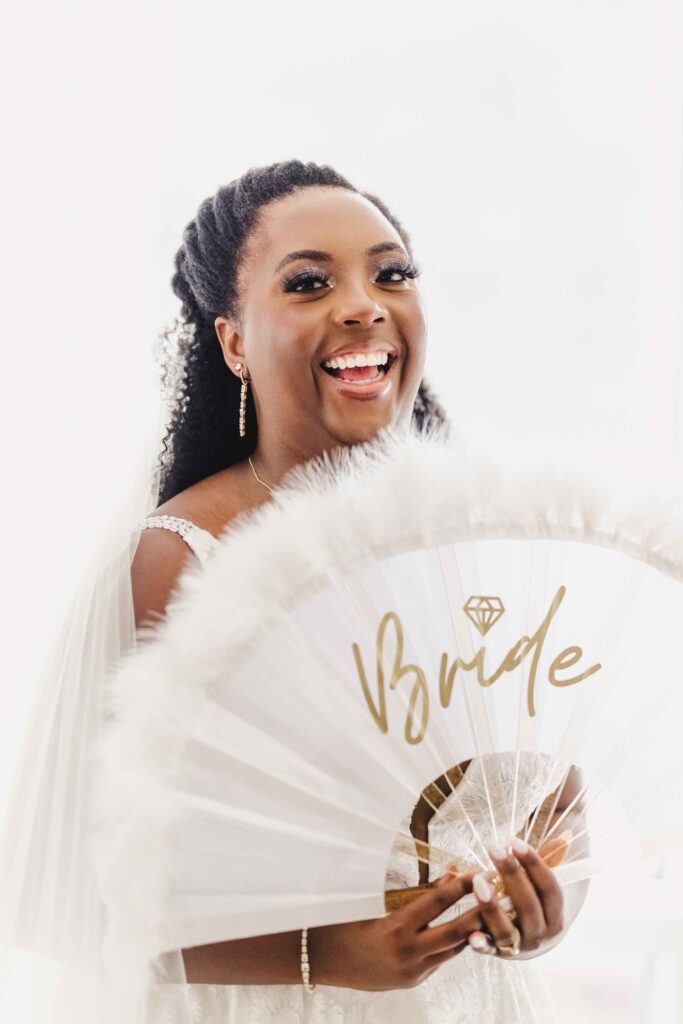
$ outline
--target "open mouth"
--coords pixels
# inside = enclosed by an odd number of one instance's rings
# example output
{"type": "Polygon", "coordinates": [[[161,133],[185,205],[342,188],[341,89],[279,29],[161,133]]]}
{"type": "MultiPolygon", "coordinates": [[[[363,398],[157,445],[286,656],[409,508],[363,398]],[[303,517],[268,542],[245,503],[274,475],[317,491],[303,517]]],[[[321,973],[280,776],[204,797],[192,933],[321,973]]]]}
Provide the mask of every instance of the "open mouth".
{"type": "Polygon", "coordinates": [[[342,369],[322,366],[323,371],[341,383],[347,384],[351,386],[365,386],[375,384],[381,381],[390,373],[398,358],[398,357],[389,353],[386,364],[349,367],[342,369]]]}

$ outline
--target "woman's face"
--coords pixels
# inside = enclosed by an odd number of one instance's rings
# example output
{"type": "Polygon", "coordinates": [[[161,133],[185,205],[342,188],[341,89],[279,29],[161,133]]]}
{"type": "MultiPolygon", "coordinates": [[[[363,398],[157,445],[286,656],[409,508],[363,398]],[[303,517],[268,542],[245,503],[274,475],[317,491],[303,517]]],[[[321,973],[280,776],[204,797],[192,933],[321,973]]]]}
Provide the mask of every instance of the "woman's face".
{"type": "Polygon", "coordinates": [[[242,317],[239,325],[220,316],[215,323],[226,362],[234,373],[237,361],[245,367],[256,406],[260,450],[272,445],[306,458],[339,444],[355,444],[372,438],[381,427],[409,421],[423,371],[426,341],[426,314],[417,281],[406,275],[412,264],[397,232],[376,207],[357,193],[341,188],[308,187],[265,206],[248,242],[240,278],[242,317]],[[326,361],[354,356],[372,365],[324,367],[326,361]]]}

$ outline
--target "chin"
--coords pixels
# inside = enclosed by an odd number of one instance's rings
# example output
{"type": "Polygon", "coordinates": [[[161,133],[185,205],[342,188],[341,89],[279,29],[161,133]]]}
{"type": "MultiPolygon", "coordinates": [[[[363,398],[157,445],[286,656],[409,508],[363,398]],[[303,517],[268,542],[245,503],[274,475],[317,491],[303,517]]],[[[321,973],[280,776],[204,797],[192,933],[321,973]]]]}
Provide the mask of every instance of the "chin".
{"type": "Polygon", "coordinates": [[[374,415],[359,415],[340,418],[333,423],[326,423],[327,430],[341,443],[349,445],[364,443],[373,439],[384,427],[393,426],[400,422],[405,422],[406,414],[394,411],[390,414],[374,415]]]}

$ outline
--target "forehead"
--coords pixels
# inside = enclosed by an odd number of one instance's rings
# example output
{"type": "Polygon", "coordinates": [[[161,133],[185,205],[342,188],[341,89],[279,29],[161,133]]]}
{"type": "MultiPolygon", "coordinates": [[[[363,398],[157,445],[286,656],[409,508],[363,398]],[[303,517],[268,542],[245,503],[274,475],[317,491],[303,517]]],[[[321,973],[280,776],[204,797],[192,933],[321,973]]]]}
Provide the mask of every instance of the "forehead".
{"type": "Polygon", "coordinates": [[[397,231],[373,203],[351,190],[340,188],[309,187],[288,195],[263,207],[250,244],[253,261],[272,274],[279,261],[292,250],[307,249],[318,249],[327,251],[334,257],[342,258],[363,255],[365,249],[378,242],[393,241],[402,244],[397,231]]]}

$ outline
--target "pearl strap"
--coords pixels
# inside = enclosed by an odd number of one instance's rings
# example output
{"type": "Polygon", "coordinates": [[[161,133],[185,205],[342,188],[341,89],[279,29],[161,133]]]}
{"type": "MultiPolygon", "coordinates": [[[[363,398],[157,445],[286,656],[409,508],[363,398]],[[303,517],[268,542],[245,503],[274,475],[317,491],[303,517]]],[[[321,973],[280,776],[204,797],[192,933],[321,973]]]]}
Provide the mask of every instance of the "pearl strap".
{"type": "Polygon", "coordinates": [[[308,929],[303,927],[301,935],[301,969],[303,984],[308,992],[312,992],[316,989],[316,985],[310,983],[310,967],[308,953],[308,946],[307,942],[308,936],[308,929]]]}

